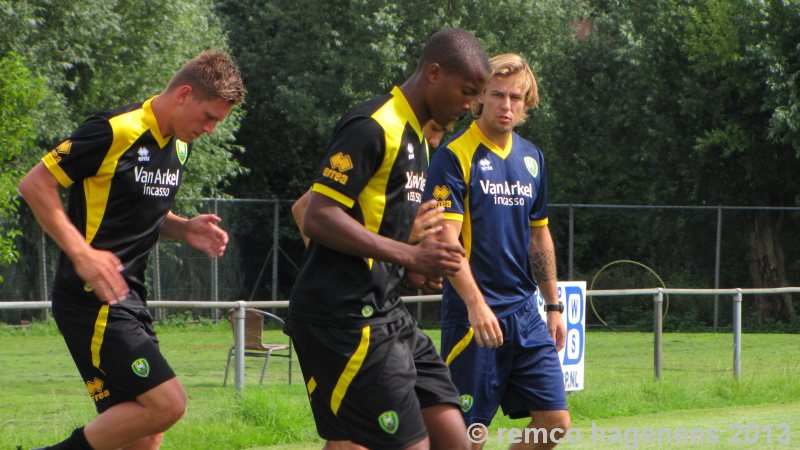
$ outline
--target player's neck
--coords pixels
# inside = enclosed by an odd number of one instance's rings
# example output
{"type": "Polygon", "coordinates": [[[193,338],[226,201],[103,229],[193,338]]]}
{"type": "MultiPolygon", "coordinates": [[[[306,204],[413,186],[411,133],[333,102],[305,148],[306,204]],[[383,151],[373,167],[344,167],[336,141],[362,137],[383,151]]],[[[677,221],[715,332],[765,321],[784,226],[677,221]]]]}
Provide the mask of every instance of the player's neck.
{"type": "Polygon", "coordinates": [[[420,79],[417,73],[415,73],[405,82],[399,88],[405,97],[416,117],[421,127],[431,119],[430,112],[424,100],[425,94],[421,84],[420,79]]]}
{"type": "Polygon", "coordinates": [[[171,126],[172,108],[170,104],[169,105],[170,100],[169,96],[162,92],[162,93],[155,97],[151,103],[151,107],[161,134],[164,137],[172,135],[173,131],[171,126]]]}
{"type": "Polygon", "coordinates": [[[486,121],[479,118],[476,122],[479,128],[486,138],[487,138],[500,149],[505,149],[510,141],[512,135],[512,131],[507,131],[499,132],[494,130],[486,121]]]}

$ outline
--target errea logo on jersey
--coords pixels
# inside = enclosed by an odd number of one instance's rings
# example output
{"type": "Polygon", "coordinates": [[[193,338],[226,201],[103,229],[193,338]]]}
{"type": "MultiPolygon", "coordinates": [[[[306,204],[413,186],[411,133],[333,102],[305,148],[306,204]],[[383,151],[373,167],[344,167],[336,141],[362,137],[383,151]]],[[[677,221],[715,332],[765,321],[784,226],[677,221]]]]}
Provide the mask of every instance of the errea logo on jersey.
{"type": "Polygon", "coordinates": [[[479,162],[479,164],[481,171],[489,171],[493,170],[492,166],[491,165],[491,161],[487,158],[482,158],[479,162]]]}
{"type": "Polygon", "coordinates": [[[150,158],[148,149],[144,147],[140,147],[137,152],[138,156],[138,161],[141,162],[149,162],[150,158]]]}
{"type": "Polygon", "coordinates": [[[413,160],[414,158],[414,148],[413,144],[409,142],[406,149],[408,153],[408,158],[409,160],[413,160]]]}
{"type": "Polygon", "coordinates": [[[438,207],[451,208],[452,206],[452,201],[447,200],[451,193],[446,186],[435,186],[432,193],[434,198],[438,201],[438,207]]]}
{"type": "Polygon", "coordinates": [[[339,152],[330,157],[330,163],[331,167],[340,171],[341,172],[345,172],[353,168],[352,160],[349,155],[346,155],[341,152],[339,152]]]}
{"type": "Polygon", "coordinates": [[[323,176],[331,179],[343,185],[347,184],[349,177],[343,173],[353,168],[353,164],[349,155],[346,155],[341,152],[339,152],[330,157],[329,161],[331,167],[325,167],[323,170],[323,176]]]}

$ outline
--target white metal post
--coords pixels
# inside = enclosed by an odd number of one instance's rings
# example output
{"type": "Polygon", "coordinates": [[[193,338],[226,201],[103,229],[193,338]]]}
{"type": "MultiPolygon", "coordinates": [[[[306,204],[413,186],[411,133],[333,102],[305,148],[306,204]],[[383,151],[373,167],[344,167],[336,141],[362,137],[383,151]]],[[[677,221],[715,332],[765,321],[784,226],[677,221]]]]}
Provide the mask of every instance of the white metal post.
{"type": "Polygon", "coordinates": [[[733,302],[733,327],[734,349],[734,375],[737,382],[740,378],[741,374],[741,323],[742,301],[742,296],[741,289],[737,288],[737,292],[734,297],[733,302]]]}
{"type": "Polygon", "coordinates": [[[234,359],[235,372],[234,377],[235,382],[234,384],[236,391],[241,391],[244,387],[245,378],[244,376],[245,328],[246,301],[238,301],[238,306],[234,313],[235,348],[234,359]]]}
{"type": "Polygon", "coordinates": [[[658,292],[654,296],[654,375],[656,380],[661,380],[662,364],[662,339],[663,317],[662,313],[663,293],[661,288],[658,288],[658,292]]]}

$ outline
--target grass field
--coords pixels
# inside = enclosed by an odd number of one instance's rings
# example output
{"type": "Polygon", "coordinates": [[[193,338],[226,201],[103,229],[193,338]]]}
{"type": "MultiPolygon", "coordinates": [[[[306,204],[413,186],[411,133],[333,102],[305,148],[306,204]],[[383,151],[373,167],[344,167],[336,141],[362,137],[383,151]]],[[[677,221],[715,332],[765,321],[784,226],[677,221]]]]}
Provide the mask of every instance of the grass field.
{"type": "MultiPolygon", "coordinates": [[[[665,334],[662,382],[653,381],[652,333],[601,332],[589,330],[586,346],[586,390],[568,395],[574,429],[563,448],[588,449],[734,448],[783,449],[800,447],[800,335],[744,334],[742,341],[742,380],[732,380],[732,337],[728,334],[665,334]]],[[[303,449],[320,448],[297,364],[294,368],[294,384],[287,385],[287,360],[272,359],[266,386],[258,386],[259,365],[248,358],[246,388],[241,396],[236,394],[230,378],[228,388],[221,387],[226,356],[232,340],[229,324],[162,325],[158,328],[162,349],[186,388],[190,400],[186,416],[166,434],[163,449],[303,449]]],[[[62,340],[52,322],[23,329],[0,326],[0,450],[43,445],[63,439],[74,428],[91,420],[95,412],[62,340]]],[[[490,429],[486,449],[506,448],[511,438],[507,429],[524,427],[527,421],[513,421],[498,415],[490,429]]],[[[278,330],[266,332],[274,340],[286,339],[278,330]]],[[[426,330],[438,344],[439,330],[426,330]]]]}

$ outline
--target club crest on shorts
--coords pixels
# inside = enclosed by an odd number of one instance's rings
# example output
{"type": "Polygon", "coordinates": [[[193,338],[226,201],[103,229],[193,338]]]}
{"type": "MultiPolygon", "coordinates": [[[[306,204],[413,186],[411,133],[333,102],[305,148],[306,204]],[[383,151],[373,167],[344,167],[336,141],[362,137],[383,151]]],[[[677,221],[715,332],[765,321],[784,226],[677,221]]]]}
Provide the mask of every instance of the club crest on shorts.
{"type": "Polygon", "coordinates": [[[383,413],[378,417],[378,421],[380,426],[382,430],[389,434],[395,434],[399,427],[399,418],[396,411],[390,410],[383,413]]]}
{"type": "Polygon", "coordinates": [[[144,358],[139,358],[132,363],[131,367],[133,371],[137,376],[145,378],[149,376],[150,370],[149,362],[144,358]]]}
{"type": "Polygon", "coordinates": [[[467,412],[472,408],[473,404],[474,401],[472,396],[467,394],[466,394],[459,396],[459,401],[461,410],[466,413],[467,412]]]}
{"type": "Polygon", "coordinates": [[[527,169],[535,179],[538,176],[539,172],[539,167],[537,161],[533,158],[529,156],[527,156],[523,158],[527,169]]]}
{"type": "Polygon", "coordinates": [[[188,145],[184,142],[180,140],[176,140],[175,145],[176,153],[181,164],[184,164],[188,155],[188,145]]]}

